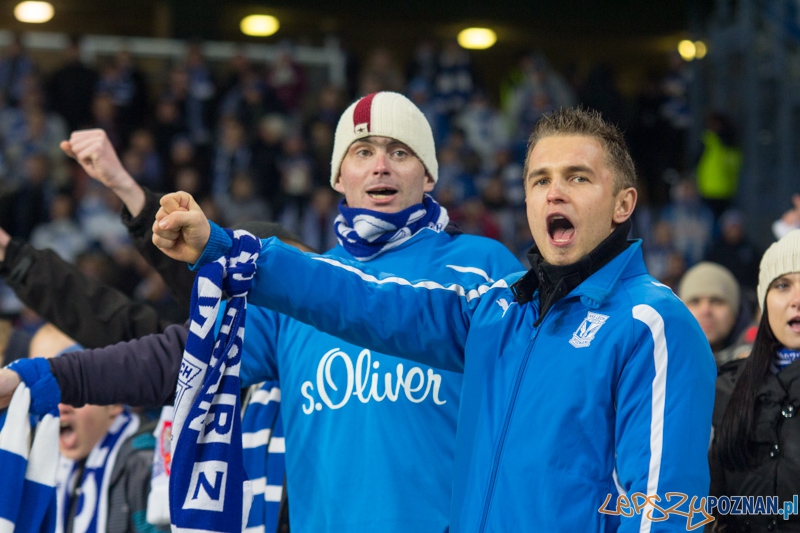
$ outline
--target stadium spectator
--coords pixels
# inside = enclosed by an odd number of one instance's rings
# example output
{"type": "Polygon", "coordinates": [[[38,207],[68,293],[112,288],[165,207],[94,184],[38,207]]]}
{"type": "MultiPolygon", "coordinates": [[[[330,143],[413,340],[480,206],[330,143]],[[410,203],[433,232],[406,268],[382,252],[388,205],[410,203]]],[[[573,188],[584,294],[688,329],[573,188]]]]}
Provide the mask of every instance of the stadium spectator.
{"type": "MultiPolygon", "coordinates": [[[[797,490],[800,431],[800,418],[793,416],[800,401],[800,254],[800,230],[793,230],[766,250],[760,264],[758,295],[761,317],[751,354],[720,375],[717,382],[717,395],[713,421],[715,430],[710,453],[712,496],[777,497],[779,510],[796,497],[797,490]]],[[[736,515],[716,513],[717,527],[729,531],[797,531],[800,520],[796,514],[779,515],[767,513],[736,515]]]]}
{"type": "Polygon", "coordinates": [[[742,298],[739,284],[731,272],[722,265],[704,261],[694,266],[687,271],[681,280],[677,294],[686,305],[701,327],[714,354],[718,366],[722,366],[729,361],[749,354],[749,347],[740,345],[741,335],[752,319],[752,312],[746,299],[742,298]]]}

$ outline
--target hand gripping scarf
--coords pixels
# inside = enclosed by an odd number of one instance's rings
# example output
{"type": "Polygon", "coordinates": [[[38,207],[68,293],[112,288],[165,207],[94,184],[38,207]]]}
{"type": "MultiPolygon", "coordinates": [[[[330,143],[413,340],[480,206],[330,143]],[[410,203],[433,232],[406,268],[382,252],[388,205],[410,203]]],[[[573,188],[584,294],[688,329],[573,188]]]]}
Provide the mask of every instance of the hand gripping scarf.
{"type": "Polygon", "coordinates": [[[59,414],[57,405],[60,397],[55,381],[49,371],[48,363],[43,359],[29,359],[22,365],[12,365],[11,368],[19,373],[23,381],[14,392],[0,436],[0,532],[54,532],[56,523],[56,476],[58,461],[59,414]],[[28,413],[40,418],[36,428],[33,443],[29,444],[31,429],[31,418],[28,413]]]}
{"type": "Polygon", "coordinates": [[[200,268],[193,291],[191,323],[180,371],[176,393],[172,440],[172,464],[169,479],[169,497],[172,532],[204,531],[228,533],[242,531],[252,499],[252,490],[243,468],[239,369],[244,332],[246,296],[252,282],[261,242],[246,231],[224,230],[232,237],[233,245],[230,254],[200,268]],[[213,331],[224,290],[229,297],[216,343],[213,331]]]}

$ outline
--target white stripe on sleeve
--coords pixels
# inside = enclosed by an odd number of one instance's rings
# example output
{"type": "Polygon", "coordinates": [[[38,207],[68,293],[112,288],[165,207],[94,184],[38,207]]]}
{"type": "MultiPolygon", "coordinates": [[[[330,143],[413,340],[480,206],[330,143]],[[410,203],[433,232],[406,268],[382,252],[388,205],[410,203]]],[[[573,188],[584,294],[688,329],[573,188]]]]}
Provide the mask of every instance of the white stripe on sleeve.
{"type": "Polygon", "coordinates": [[[416,288],[421,288],[431,290],[443,290],[455,292],[459,296],[465,297],[469,301],[480,297],[491,289],[498,288],[508,288],[508,284],[504,279],[496,282],[491,285],[481,285],[476,289],[467,290],[462,286],[456,284],[452,284],[445,286],[433,281],[425,281],[413,283],[406,279],[395,276],[391,276],[383,279],[379,279],[372,275],[366,273],[350,265],[346,265],[329,257],[313,256],[314,260],[321,261],[355,274],[359,276],[362,280],[376,284],[394,284],[416,288]]]}
{"type": "MultiPolygon", "coordinates": [[[[647,486],[647,495],[657,495],[663,447],[664,417],[666,397],[666,385],[668,361],[668,352],[663,319],[659,313],[650,306],[641,304],[633,307],[633,317],[642,322],[649,328],[654,341],[654,354],[655,374],[652,384],[652,397],[650,433],[650,459],[647,486]]],[[[650,533],[652,522],[646,518],[648,511],[653,508],[649,502],[641,512],[640,533],[650,533]]]]}
{"type": "Polygon", "coordinates": [[[470,273],[478,275],[482,277],[489,283],[494,283],[494,281],[488,274],[485,270],[475,267],[470,267],[455,265],[446,265],[446,267],[454,270],[461,273],[470,273]]]}

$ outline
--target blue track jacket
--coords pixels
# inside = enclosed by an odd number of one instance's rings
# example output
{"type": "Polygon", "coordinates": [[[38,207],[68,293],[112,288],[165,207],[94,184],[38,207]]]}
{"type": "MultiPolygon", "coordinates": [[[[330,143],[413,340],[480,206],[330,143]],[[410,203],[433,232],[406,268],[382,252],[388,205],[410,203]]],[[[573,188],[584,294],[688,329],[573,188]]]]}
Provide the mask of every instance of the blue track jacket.
{"type": "MultiPolygon", "coordinates": [[[[299,533],[354,532],[409,533],[442,533],[448,528],[462,375],[397,358],[351,344],[272,310],[248,305],[240,378],[245,385],[279,379],[281,394],[281,411],[285,432],[287,485],[292,531],[299,533]]],[[[405,243],[366,263],[359,263],[340,245],[321,256],[333,262],[347,260],[379,270],[395,272],[410,278],[429,278],[453,287],[490,283],[522,268],[518,260],[499,242],[481,237],[423,230],[405,243]]],[[[315,300],[317,294],[340,291],[325,279],[308,280],[301,286],[294,284],[292,271],[277,271],[261,280],[268,284],[293,284],[292,298],[315,300]]],[[[393,315],[380,313],[366,318],[377,327],[393,315]]],[[[415,342],[406,330],[397,339],[398,343],[415,342]]],[[[349,328],[348,316],[340,315],[341,328],[349,328]]],[[[413,329],[425,327],[421,321],[413,329]]],[[[269,489],[261,497],[270,498],[269,489]]]]}
{"type": "MultiPolygon", "coordinates": [[[[643,263],[640,240],[634,243],[553,306],[537,328],[538,296],[525,305],[516,304],[509,285],[521,277],[521,272],[497,281],[485,280],[470,286],[399,272],[384,275],[366,265],[332,257],[306,255],[271,238],[264,242],[249,302],[279,311],[368,349],[397,354],[417,362],[464,375],[456,450],[451,531],[533,532],[682,531],[705,519],[699,511],[688,518],[691,499],[707,495],[709,480],[707,456],[716,371],[710,348],[697,322],[670,289],[650,277],[643,263]]],[[[409,460],[397,438],[421,448],[450,450],[452,427],[434,419],[430,409],[428,432],[410,434],[408,413],[414,401],[430,404],[440,374],[439,399],[454,400],[443,392],[451,373],[421,369],[412,380],[413,363],[399,368],[380,360],[389,377],[368,373],[368,365],[355,366],[356,348],[346,347],[347,358],[314,351],[315,376],[306,363],[282,366],[281,383],[288,377],[294,386],[303,381],[303,416],[292,407],[294,418],[333,424],[337,413],[321,395],[323,389],[346,408],[373,406],[373,401],[360,405],[373,386],[382,395],[402,377],[398,403],[381,401],[386,408],[404,407],[402,420],[395,411],[374,411],[375,416],[392,417],[384,433],[370,432],[370,438],[347,451],[339,441],[325,443],[346,462],[348,455],[371,456],[379,448],[392,447],[392,452],[381,456],[383,472],[395,472],[379,483],[393,484],[409,460]],[[353,366],[353,382],[328,375],[328,367],[353,366]],[[302,367],[303,377],[293,376],[302,367]]],[[[429,475],[421,475],[412,498],[427,499],[426,481],[445,475],[433,461],[429,475]]],[[[332,476],[346,485],[349,476],[317,471],[317,484],[332,476]]],[[[289,423],[290,432],[307,434],[309,425],[289,423]]],[[[419,463],[431,457],[414,456],[419,463]]],[[[317,448],[300,453],[318,454],[317,448]]],[[[474,258],[485,254],[476,248],[474,258]]],[[[332,339],[329,350],[339,347],[332,339]]],[[[370,514],[368,507],[356,512],[370,514]]]]}

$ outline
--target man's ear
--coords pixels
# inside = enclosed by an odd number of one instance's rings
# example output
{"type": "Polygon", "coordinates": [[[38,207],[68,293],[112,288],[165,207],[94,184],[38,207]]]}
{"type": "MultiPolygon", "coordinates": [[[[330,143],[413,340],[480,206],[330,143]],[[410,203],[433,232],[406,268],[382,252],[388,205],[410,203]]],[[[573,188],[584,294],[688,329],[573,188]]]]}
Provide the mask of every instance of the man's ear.
{"type": "Polygon", "coordinates": [[[612,220],[615,225],[618,225],[626,221],[633,214],[637,199],[637,191],[633,186],[620,191],[616,196],[615,207],[612,220]]]}
{"type": "Polygon", "coordinates": [[[341,175],[337,176],[337,177],[333,187],[337,192],[344,195],[344,188],[342,184],[341,175]]]}
{"type": "Polygon", "coordinates": [[[436,183],[434,179],[426,172],[425,178],[426,178],[425,184],[424,187],[424,192],[431,192],[433,189],[436,183]]]}

